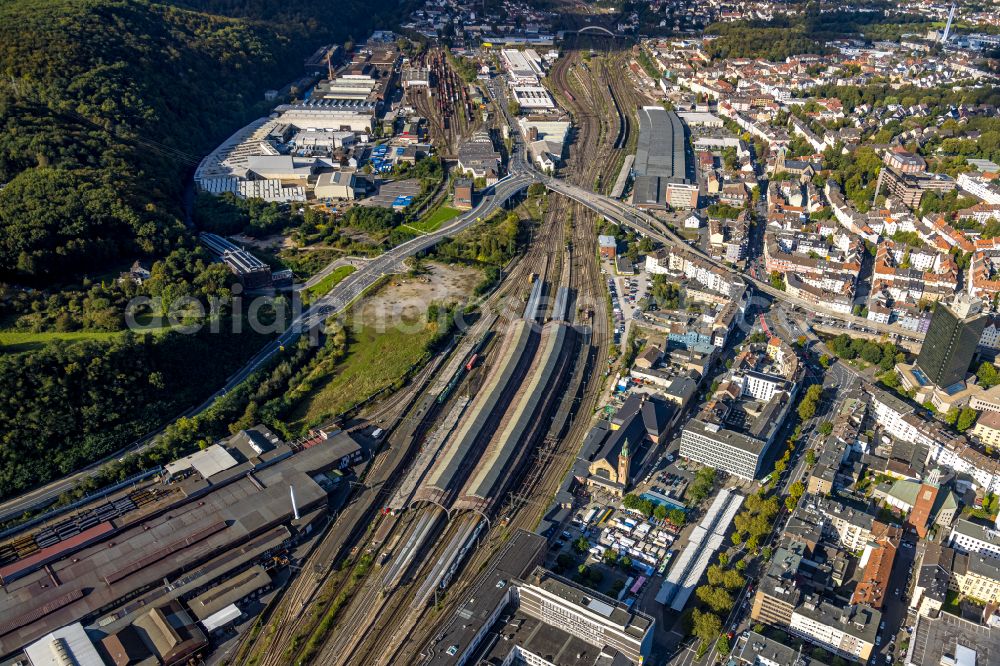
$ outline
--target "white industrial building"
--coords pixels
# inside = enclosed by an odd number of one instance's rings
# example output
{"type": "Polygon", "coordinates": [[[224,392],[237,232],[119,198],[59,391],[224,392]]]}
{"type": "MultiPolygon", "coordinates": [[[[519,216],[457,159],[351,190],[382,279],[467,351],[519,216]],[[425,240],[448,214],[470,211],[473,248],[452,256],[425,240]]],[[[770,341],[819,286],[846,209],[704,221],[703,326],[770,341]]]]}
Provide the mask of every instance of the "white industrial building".
{"type": "Polygon", "coordinates": [[[415,88],[430,88],[430,70],[427,68],[408,68],[403,71],[402,80],[402,85],[404,89],[415,88]]]}
{"type": "Polygon", "coordinates": [[[372,130],[375,111],[375,105],[369,102],[359,101],[327,100],[318,100],[293,104],[280,105],[275,109],[280,115],[281,122],[291,124],[301,130],[314,129],[328,129],[367,133],[372,130]]]}
{"type": "Polygon", "coordinates": [[[543,74],[540,57],[532,50],[521,51],[514,49],[501,49],[501,60],[511,83],[515,85],[537,85],[543,74]]]}
{"type": "Polygon", "coordinates": [[[81,624],[77,622],[58,629],[28,646],[24,651],[33,666],[62,666],[66,664],[71,664],[75,666],[103,666],[104,662],[94,645],[87,635],[81,624]]]}
{"type": "Polygon", "coordinates": [[[284,186],[281,181],[276,179],[267,179],[264,180],[239,181],[236,193],[245,198],[255,198],[270,202],[304,202],[306,198],[306,192],[304,186],[284,186]]]}
{"type": "Polygon", "coordinates": [[[555,104],[547,89],[541,86],[513,86],[511,89],[514,99],[522,109],[549,109],[554,108],[555,104]]]}
{"type": "Polygon", "coordinates": [[[297,149],[317,151],[331,151],[337,149],[347,149],[355,145],[357,138],[355,133],[349,131],[313,129],[297,132],[291,141],[297,149]]]}
{"type": "Polygon", "coordinates": [[[317,199],[328,199],[351,200],[356,199],[358,192],[356,174],[352,172],[338,171],[320,174],[315,184],[314,193],[317,199]]]}
{"type": "Polygon", "coordinates": [[[288,155],[261,155],[259,156],[252,156],[247,160],[248,172],[257,176],[262,179],[276,179],[284,181],[293,181],[306,182],[316,169],[315,159],[299,158],[288,155]]]}

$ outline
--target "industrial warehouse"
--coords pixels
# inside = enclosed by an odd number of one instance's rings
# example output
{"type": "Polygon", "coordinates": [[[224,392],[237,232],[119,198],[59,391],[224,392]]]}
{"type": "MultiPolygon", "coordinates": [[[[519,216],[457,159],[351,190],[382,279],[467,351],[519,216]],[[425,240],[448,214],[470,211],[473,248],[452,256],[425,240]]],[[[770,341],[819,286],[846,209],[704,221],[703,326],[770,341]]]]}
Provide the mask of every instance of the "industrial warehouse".
{"type": "MultiPolygon", "coordinates": [[[[311,87],[300,100],[296,94],[286,103],[278,104],[267,117],[257,119],[236,132],[202,159],[194,174],[194,182],[201,191],[218,195],[229,193],[242,198],[256,198],[271,202],[304,202],[316,199],[351,201],[379,188],[377,180],[360,171],[367,164],[375,175],[389,172],[397,164],[412,164],[431,153],[432,146],[422,143],[425,119],[405,114],[393,97],[399,86],[401,75],[401,55],[394,44],[372,44],[358,50],[350,61],[335,69],[333,59],[340,51],[334,49],[325,64],[325,78],[320,79],[318,74],[305,80],[311,87]],[[391,140],[374,141],[376,134],[391,140]],[[341,178],[331,185],[331,176],[341,178]]],[[[403,80],[404,87],[409,87],[414,78],[403,80]]]]}
{"type": "Polygon", "coordinates": [[[256,289],[268,287],[281,288],[291,288],[293,279],[292,270],[273,271],[269,265],[256,256],[226,239],[215,234],[205,232],[199,235],[199,240],[225,264],[246,289],[256,289]]]}
{"type": "Polygon", "coordinates": [[[685,209],[696,208],[698,204],[698,185],[692,177],[684,124],[675,112],[667,111],[660,107],[647,106],[639,109],[639,137],[633,169],[635,177],[633,192],[633,203],[640,208],[663,209],[668,206],[685,209]]]}
{"type": "MultiPolygon", "coordinates": [[[[111,664],[133,664],[152,656],[163,664],[183,663],[208,646],[208,636],[242,616],[238,603],[271,587],[272,571],[286,561],[284,553],[308,537],[329,510],[329,495],[349,468],[364,458],[360,444],[344,432],[317,432],[307,447],[287,445],[261,425],[165,466],[159,477],[87,505],[59,523],[41,526],[7,544],[0,555],[0,655],[56,640],[52,633],[82,624],[111,664]]],[[[72,652],[72,663],[79,663],[79,653],[72,652]]]]}

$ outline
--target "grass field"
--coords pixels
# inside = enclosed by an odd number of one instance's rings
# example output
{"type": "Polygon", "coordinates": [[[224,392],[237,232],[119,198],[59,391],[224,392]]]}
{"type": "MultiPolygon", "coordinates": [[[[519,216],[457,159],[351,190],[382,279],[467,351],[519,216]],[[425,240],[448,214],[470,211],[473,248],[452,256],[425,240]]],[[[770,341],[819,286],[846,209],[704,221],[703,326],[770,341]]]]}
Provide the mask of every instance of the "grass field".
{"type": "Polygon", "coordinates": [[[409,226],[419,231],[429,233],[437,230],[445,223],[458,216],[462,211],[451,207],[442,206],[418,222],[407,226],[409,226]]]}
{"type": "Polygon", "coordinates": [[[118,332],[92,331],[60,332],[40,332],[0,330],[0,350],[4,353],[18,353],[30,351],[40,348],[47,343],[57,340],[63,340],[69,342],[77,342],[85,340],[106,340],[122,334],[118,332]]]}
{"type": "Polygon", "coordinates": [[[309,303],[315,298],[322,296],[328,292],[341,281],[356,270],[353,266],[341,266],[336,269],[317,283],[311,287],[302,291],[301,296],[305,303],[309,303]]]}
{"type": "Polygon", "coordinates": [[[392,328],[381,332],[373,327],[364,325],[351,328],[347,356],[330,372],[325,369],[306,380],[313,386],[310,396],[303,400],[289,418],[293,428],[318,423],[337,415],[397,381],[422,360],[427,344],[433,336],[433,329],[429,327],[420,328],[419,322],[412,323],[404,329],[392,328]]]}

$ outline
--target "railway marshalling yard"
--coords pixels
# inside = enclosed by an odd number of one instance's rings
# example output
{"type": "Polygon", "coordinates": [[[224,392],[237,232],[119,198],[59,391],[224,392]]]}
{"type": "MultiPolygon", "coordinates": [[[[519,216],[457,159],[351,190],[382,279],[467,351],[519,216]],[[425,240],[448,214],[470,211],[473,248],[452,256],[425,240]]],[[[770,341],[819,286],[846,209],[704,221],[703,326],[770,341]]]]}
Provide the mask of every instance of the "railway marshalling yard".
{"type": "MultiPolygon", "coordinates": [[[[362,417],[386,430],[383,446],[366,471],[351,502],[335,518],[288,587],[225,659],[230,663],[273,665],[296,663],[413,663],[443,618],[517,529],[534,530],[550,505],[582,443],[606,383],[611,332],[604,281],[596,258],[597,216],[572,201],[551,193],[547,198],[530,197],[522,206],[535,219],[527,251],[504,268],[502,284],[481,302],[467,329],[449,349],[434,358],[406,387],[369,408],[362,417]]],[[[547,84],[573,120],[576,131],[562,173],[580,186],[609,190],[635,140],[634,110],[644,101],[627,80],[609,76],[623,54],[569,50],[554,64],[547,84]]],[[[505,117],[502,109],[493,109],[494,123],[505,117]]]]}

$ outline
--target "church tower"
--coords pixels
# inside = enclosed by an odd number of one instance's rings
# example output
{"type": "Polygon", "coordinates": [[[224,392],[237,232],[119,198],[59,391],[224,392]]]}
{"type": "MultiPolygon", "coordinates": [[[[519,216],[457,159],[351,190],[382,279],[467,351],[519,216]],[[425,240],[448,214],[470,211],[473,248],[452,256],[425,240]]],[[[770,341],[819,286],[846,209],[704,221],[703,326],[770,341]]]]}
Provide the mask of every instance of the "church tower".
{"type": "Polygon", "coordinates": [[[627,488],[629,484],[629,480],[631,455],[628,439],[626,438],[618,457],[617,479],[619,483],[627,488]]]}

